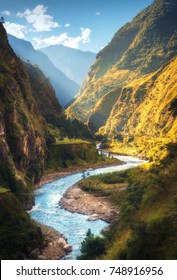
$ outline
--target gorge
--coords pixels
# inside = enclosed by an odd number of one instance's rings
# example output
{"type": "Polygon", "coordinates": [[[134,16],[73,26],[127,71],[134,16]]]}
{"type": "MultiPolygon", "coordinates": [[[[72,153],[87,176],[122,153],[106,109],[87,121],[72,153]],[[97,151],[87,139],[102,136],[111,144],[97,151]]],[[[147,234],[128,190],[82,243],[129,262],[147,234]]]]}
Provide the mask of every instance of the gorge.
{"type": "MultiPolygon", "coordinates": [[[[7,34],[9,23],[0,22],[0,226],[0,259],[38,259],[36,249],[41,252],[51,243],[43,233],[42,227],[32,219],[53,227],[65,236],[73,247],[73,251],[65,258],[74,259],[80,254],[80,259],[126,260],[133,259],[177,259],[177,253],[177,133],[177,23],[176,19],[177,9],[176,0],[155,0],[152,4],[139,13],[136,17],[117,31],[111,40],[96,56],[92,53],[85,53],[84,57],[89,57],[87,68],[83,67],[82,55],[80,51],[72,51],[65,47],[51,47],[35,50],[30,43],[7,34]],[[64,191],[76,183],[83,197],[106,198],[115,211],[116,219],[111,221],[109,228],[100,238],[100,232],[107,224],[102,217],[93,221],[88,221],[83,209],[76,211],[72,208],[73,196],[64,191]],[[89,63],[93,63],[81,87],[61,73],[60,67],[80,82],[83,77],[78,72],[88,68],[89,63]],[[101,245],[102,250],[96,254],[82,248],[88,242],[101,245]],[[69,207],[61,201],[69,196],[69,207]],[[63,55],[67,49],[68,54],[66,65],[63,55]],[[48,177],[48,183],[35,190],[48,177]],[[101,142],[99,154],[96,148],[97,142],[101,142]],[[78,61],[71,59],[75,52],[78,61]],[[68,175],[58,180],[60,174],[68,175]],[[91,233],[84,237],[90,227],[91,233]],[[54,79],[48,75],[54,73],[54,79]],[[123,165],[122,160],[128,163],[123,165]],[[105,151],[109,156],[105,157],[105,151]],[[146,164],[140,164],[146,160],[146,164]]],[[[82,44],[89,43],[91,30],[87,28],[80,28],[83,36],[77,36],[76,41],[65,32],[63,36],[69,43],[82,44]]],[[[18,13],[18,17],[22,20],[27,14],[18,13]]],[[[47,42],[41,35],[37,41],[47,42]]],[[[34,11],[39,11],[43,6],[39,4],[34,11]]],[[[98,19],[101,14],[97,13],[94,17],[98,19]]],[[[34,31],[35,24],[29,29],[34,31]]],[[[99,34],[104,34],[102,27],[99,34]]]]}

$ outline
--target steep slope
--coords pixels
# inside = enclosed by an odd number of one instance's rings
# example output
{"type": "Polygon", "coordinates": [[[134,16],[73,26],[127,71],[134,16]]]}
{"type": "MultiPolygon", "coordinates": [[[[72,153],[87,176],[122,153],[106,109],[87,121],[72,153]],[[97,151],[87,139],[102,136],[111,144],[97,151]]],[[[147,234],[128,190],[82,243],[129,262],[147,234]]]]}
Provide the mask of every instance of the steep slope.
{"type": "Polygon", "coordinates": [[[100,127],[104,126],[107,120],[108,119],[113,107],[117,100],[120,94],[121,90],[121,88],[118,88],[115,90],[110,91],[106,94],[100,99],[92,110],[90,116],[88,120],[88,125],[92,132],[97,132],[100,127]]]}
{"type": "MultiPolygon", "coordinates": [[[[0,46],[0,67],[1,71],[0,76],[0,91],[1,95],[0,104],[1,147],[0,151],[1,155],[1,162],[5,161],[14,166],[16,174],[18,173],[18,178],[24,180],[27,173],[31,172],[32,167],[35,171],[35,166],[39,166],[36,170],[35,174],[31,174],[31,178],[34,182],[39,179],[40,174],[43,169],[46,150],[44,135],[45,137],[45,127],[42,116],[38,112],[36,103],[30,91],[30,84],[28,76],[24,67],[21,61],[15,54],[8,43],[6,33],[1,23],[0,30],[1,37],[0,46]]],[[[10,184],[9,187],[13,187],[10,184]]]]}
{"type": "Polygon", "coordinates": [[[106,196],[113,206],[118,212],[117,221],[110,226],[110,231],[103,234],[104,238],[101,243],[104,250],[98,250],[96,254],[89,249],[97,245],[98,249],[100,243],[96,236],[91,238],[86,238],[81,247],[82,254],[80,259],[86,259],[123,260],[176,260],[177,256],[177,241],[176,237],[177,227],[177,175],[176,171],[177,167],[177,143],[168,145],[167,156],[158,165],[154,164],[146,164],[133,169],[95,176],[91,178],[86,178],[79,183],[80,188],[92,195],[97,195],[106,196]],[[122,187],[124,185],[124,192],[122,187]]]}
{"type": "Polygon", "coordinates": [[[79,89],[79,86],[74,82],[70,80],[67,76],[54,66],[47,56],[43,53],[39,51],[34,49],[30,42],[20,39],[19,39],[11,35],[8,35],[9,40],[10,44],[17,55],[19,55],[24,61],[28,61],[33,64],[38,65],[45,75],[45,76],[49,78],[52,85],[56,93],[56,95],[60,103],[63,107],[75,96],[79,89]]]}
{"type": "MultiPolygon", "coordinates": [[[[86,79],[81,88],[80,95],[78,98],[66,111],[68,116],[73,118],[77,118],[85,122],[87,122],[90,116],[93,124],[93,119],[96,117],[98,107],[100,111],[101,104],[97,104],[103,96],[112,90],[115,94],[115,90],[120,88],[141,77],[156,70],[171,59],[177,52],[177,23],[176,19],[177,7],[175,0],[156,0],[153,4],[141,12],[138,16],[134,18],[132,22],[128,23],[116,33],[109,45],[102,50],[97,56],[97,59],[95,63],[91,68],[86,79]]],[[[97,129],[103,122],[94,125],[97,129]]],[[[107,115],[103,118],[105,123],[107,115]]],[[[109,95],[111,98],[111,93],[109,95]]]]}
{"type": "Polygon", "coordinates": [[[62,110],[61,106],[58,101],[58,100],[55,95],[55,93],[50,83],[49,82],[48,78],[46,78],[40,69],[36,66],[24,62],[24,65],[28,73],[30,79],[31,91],[37,103],[38,109],[42,116],[43,115],[47,122],[49,122],[51,118],[60,118],[61,116],[62,110]]]}
{"type": "Polygon", "coordinates": [[[90,67],[93,63],[96,57],[96,54],[88,51],[89,52],[84,52],[80,50],[67,47],[66,47],[62,45],[52,45],[50,46],[39,50],[42,52],[46,54],[52,62],[54,66],[62,71],[67,76],[76,83],[80,85],[81,85],[85,78],[88,72],[90,67]]]}
{"type": "Polygon", "coordinates": [[[117,132],[121,132],[134,135],[147,135],[153,137],[173,137],[177,136],[177,116],[176,112],[177,90],[177,83],[176,79],[177,67],[177,56],[168,63],[164,65],[157,71],[131,83],[123,88],[106,124],[104,131],[106,133],[115,135],[117,132]]]}
{"type": "Polygon", "coordinates": [[[37,104],[31,93],[29,78],[21,60],[15,54],[8,43],[6,31],[0,22],[0,115],[0,214],[0,222],[1,226],[0,233],[0,253],[1,259],[22,259],[27,257],[34,248],[42,246],[42,236],[40,230],[31,221],[28,214],[24,212],[23,208],[27,209],[31,208],[34,199],[33,190],[33,184],[39,181],[44,168],[46,156],[46,144],[45,140],[46,130],[44,119],[39,113],[37,108],[37,104]]]}

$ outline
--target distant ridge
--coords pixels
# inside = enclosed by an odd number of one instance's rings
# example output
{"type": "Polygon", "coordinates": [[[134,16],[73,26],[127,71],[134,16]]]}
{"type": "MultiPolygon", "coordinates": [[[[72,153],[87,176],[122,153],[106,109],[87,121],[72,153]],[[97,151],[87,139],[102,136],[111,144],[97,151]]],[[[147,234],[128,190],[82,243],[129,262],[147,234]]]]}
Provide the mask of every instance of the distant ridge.
{"type": "Polygon", "coordinates": [[[79,89],[79,86],[74,82],[70,80],[67,76],[54,66],[48,57],[48,56],[41,52],[37,50],[35,50],[30,42],[20,39],[17,38],[11,35],[8,35],[8,38],[9,42],[16,54],[20,56],[24,61],[29,61],[30,63],[38,65],[43,72],[47,78],[49,78],[52,85],[56,93],[56,95],[60,103],[63,107],[69,102],[70,102],[77,93],[79,89]]]}
{"type": "Polygon", "coordinates": [[[47,55],[52,62],[54,66],[61,70],[66,75],[72,80],[76,82],[76,83],[80,85],[84,80],[88,72],[90,67],[94,62],[96,58],[96,54],[88,51],[86,52],[76,49],[67,47],[60,44],[61,45],[52,45],[45,48],[40,49],[40,52],[41,51],[47,55]]]}

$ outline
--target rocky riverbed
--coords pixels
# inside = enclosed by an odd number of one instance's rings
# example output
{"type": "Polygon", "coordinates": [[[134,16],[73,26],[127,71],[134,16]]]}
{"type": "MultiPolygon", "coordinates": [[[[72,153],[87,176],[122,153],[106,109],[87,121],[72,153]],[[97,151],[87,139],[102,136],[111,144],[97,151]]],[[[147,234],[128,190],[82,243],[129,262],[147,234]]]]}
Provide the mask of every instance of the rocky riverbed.
{"type": "Polygon", "coordinates": [[[32,258],[30,259],[47,260],[57,260],[62,258],[63,257],[72,250],[72,246],[67,243],[67,239],[64,236],[54,229],[48,226],[47,226],[35,221],[35,223],[40,229],[43,235],[44,240],[44,244],[45,244],[43,248],[37,248],[32,251],[30,257],[32,258]]]}
{"type": "Polygon", "coordinates": [[[59,203],[60,207],[64,208],[64,209],[69,211],[72,212],[89,215],[88,219],[92,221],[96,220],[97,219],[101,219],[107,222],[111,222],[114,221],[119,213],[118,209],[110,203],[108,197],[96,196],[90,193],[85,192],[78,187],[78,184],[77,184],[67,190],[64,195],[61,199],[59,203]]]}

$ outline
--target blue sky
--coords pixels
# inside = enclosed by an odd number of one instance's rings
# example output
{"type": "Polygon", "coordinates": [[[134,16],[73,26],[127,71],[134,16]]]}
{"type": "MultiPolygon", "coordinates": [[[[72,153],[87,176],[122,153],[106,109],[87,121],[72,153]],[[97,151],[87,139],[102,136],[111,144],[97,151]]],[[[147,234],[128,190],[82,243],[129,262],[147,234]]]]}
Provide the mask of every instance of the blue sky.
{"type": "Polygon", "coordinates": [[[102,48],[111,40],[115,32],[134,17],[143,9],[149,5],[152,4],[153,0],[89,0],[87,1],[79,0],[7,0],[3,1],[1,0],[0,7],[0,15],[5,18],[5,27],[8,33],[31,42],[36,49],[50,45],[59,44],[80,49],[86,51],[98,52],[102,48]]]}

